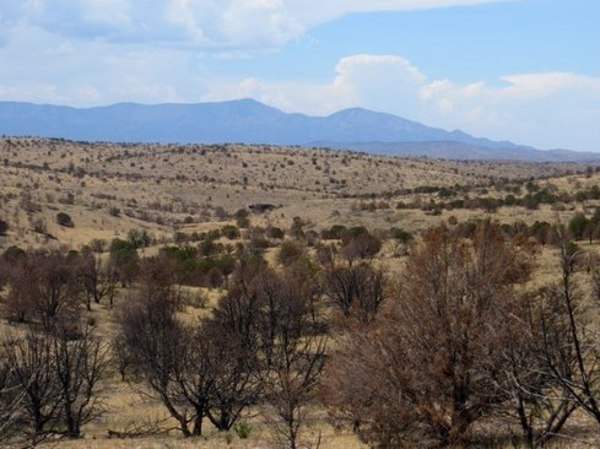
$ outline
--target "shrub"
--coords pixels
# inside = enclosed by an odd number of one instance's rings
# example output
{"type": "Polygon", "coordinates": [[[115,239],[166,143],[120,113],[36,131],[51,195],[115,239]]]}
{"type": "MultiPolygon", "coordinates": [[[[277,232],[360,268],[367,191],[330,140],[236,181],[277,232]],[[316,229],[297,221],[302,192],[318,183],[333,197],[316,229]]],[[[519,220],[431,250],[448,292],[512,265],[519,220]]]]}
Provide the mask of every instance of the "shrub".
{"type": "Polygon", "coordinates": [[[267,229],[267,235],[269,238],[276,239],[283,239],[285,235],[285,231],[278,227],[270,227],[268,228],[267,229]]]}
{"type": "Polygon", "coordinates": [[[326,230],[322,230],[321,235],[324,240],[337,240],[341,239],[342,233],[347,229],[345,226],[341,225],[333,225],[330,229],[326,230]]]}
{"type": "Polygon", "coordinates": [[[250,224],[250,221],[248,215],[249,215],[248,210],[242,208],[237,211],[234,214],[236,221],[238,227],[243,229],[247,228],[250,224]]]}
{"type": "Polygon", "coordinates": [[[47,226],[46,222],[43,218],[39,218],[35,220],[34,220],[32,224],[33,230],[35,233],[42,234],[47,234],[47,226]]]}
{"type": "Polygon", "coordinates": [[[295,241],[285,241],[281,246],[279,252],[277,256],[279,262],[284,266],[288,266],[292,264],[305,255],[305,250],[303,246],[299,243],[295,241]]]}
{"type": "Polygon", "coordinates": [[[60,226],[67,227],[71,228],[74,227],[74,224],[71,217],[67,213],[61,212],[59,212],[56,217],[56,221],[60,226]]]}
{"type": "Polygon", "coordinates": [[[240,421],[235,424],[234,429],[234,430],[240,439],[246,439],[249,437],[251,430],[251,426],[245,421],[240,421]]]}
{"type": "Polygon", "coordinates": [[[151,243],[151,238],[146,230],[140,229],[131,229],[128,233],[127,237],[127,241],[128,241],[130,245],[136,249],[148,247],[151,243]]]}
{"type": "Polygon", "coordinates": [[[391,231],[392,238],[396,239],[402,243],[407,243],[413,239],[413,236],[408,232],[403,229],[399,228],[392,228],[391,231]]]}
{"type": "Polygon", "coordinates": [[[584,233],[589,224],[589,220],[581,213],[577,213],[570,221],[568,227],[574,239],[580,240],[584,237],[584,233]]]}
{"type": "Polygon", "coordinates": [[[221,234],[227,238],[231,240],[234,240],[240,237],[240,232],[237,226],[231,225],[225,225],[221,230],[221,234]]]}
{"type": "Polygon", "coordinates": [[[6,235],[6,233],[9,227],[7,222],[1,219],[0,220],[0,236],[2,236],[6,235]]]}

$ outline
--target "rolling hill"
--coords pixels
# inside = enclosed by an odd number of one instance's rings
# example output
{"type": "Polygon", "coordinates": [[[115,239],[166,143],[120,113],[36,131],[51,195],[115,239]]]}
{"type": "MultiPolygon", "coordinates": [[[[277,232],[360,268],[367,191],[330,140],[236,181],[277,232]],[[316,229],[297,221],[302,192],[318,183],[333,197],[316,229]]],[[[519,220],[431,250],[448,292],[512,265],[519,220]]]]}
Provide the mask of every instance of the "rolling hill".
{"type": "Polygon", "coordinates": [[[437,158],[548,161],[588,161],[600,159],[600,154],[576,152],[565,150],[543,151],[505,141],[495,141],[471,136],[459,130],[451,131],[431,127],[390,114],[358,108],[346,109],[324,117],[317,117],[284,112],[251,99],[223,102],[191,104],[169,104],[147,105],[124,103],[109,106],[81,109],[72,107],[14,102],[0,102],[0,134],[11,136],[28,136],[51,137],[88,141],[159,143],[230,143],[317,146],[343,148],[388,155],[417,155],[437,158]]]}

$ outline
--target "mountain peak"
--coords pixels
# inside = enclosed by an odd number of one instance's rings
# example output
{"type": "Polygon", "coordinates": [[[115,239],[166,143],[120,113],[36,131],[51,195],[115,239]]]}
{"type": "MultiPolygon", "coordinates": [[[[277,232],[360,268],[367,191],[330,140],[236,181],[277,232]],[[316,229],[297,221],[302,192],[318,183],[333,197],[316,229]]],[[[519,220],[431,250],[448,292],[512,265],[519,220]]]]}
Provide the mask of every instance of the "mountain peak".
{"type": "Polygon", "coordinates": [[[296,145],[311,145],[315,142],[326,142],[336,147],[356,147],[359,143],[361,149],[377,151],[385,147],[387,154],[411,154],[411,148],[427,149],[431,157],[443,156],[443,149],[451,148],[459,158],[500,158],[502,150],[512,158],[526,158],[533,149],[517,146],[509,142],[496,142],[486,139],[473,137],[459,130],[450,132],[405,119],[392,114],[372,111],[361,107],[348,108],[327,116],[310,116],[285,112],[250,98],[224,102],[181,104],[176,103],[151,105],[127,103],[96,108],[74,108],[13,102],[0,102],[0,134],[15,136],[59,137],[73,140],[126,142],[191,143],[212,143],[235,142],[251,144],[296,145]]]}

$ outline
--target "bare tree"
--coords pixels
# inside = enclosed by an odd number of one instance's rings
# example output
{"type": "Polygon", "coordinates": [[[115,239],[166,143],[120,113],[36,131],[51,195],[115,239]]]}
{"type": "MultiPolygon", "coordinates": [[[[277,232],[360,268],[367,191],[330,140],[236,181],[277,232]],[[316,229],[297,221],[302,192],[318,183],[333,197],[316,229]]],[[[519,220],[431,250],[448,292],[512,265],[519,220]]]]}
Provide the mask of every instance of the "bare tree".
{"type": "Polygon", "coordinates": [[[324,285],[325,294],[333,305],[338,309],[345,318],[351,317],[360,322],[366,324],[372,321],[386,297],[386,280],[383,272],[366,265],[344,267],[332,267],[325,272],[324,285]]]}
{"type": "Polygon", "coordinates": [[[360,232],[355,235],[347,232],[342,235],[342,246],[340,252],[348,261],[351,266],[355,258],[364,259],[372,259],[381,249],[381,240],[366,231],[360,232]]]}
{"type": "Polygon", "coordinates": [[[268,351],[268,364],[265,371],[265,395],[268,408],[266,416],[279,446],[291,449],[297,449],[303,440],[301,433],[302,428],[306,423],[306,409],[315,399],[316,385],[323,368],[327,336],[318,333],[319,324],[315,319],[313,307],[313,290],[292,273],[288,272],[282,274],[277,292],[271,291],[266,333],[269,337],[269,344],[262,347],[268,351]]]}
{"type": "Polygon", "coordinates": [[[70,438],[77,438],[81,436],[81,429],[83,425],[100,416],[103,410],[98,396],[101,392],[100,383],[106,372],[108,365],[108,353],[106,348],[89,327],[82,331],[81,337],[75,340],[69,339],[69,333],[63,330],[55,333],[52,337],[52,361],[60,395],[60,412],[59,416],[65,425],[64,435],[70,438]]]}
{"type": "Polygon", "coordinates": [[[132,364],[139,372],[143,382],[149,391],[143,390],[143,393],[160,400],[169,413],[178,423],[184,437],[201,434],[203,420],[206,416],[209,403],[209,395],[213,388],[214,370],[211,365],[216,356],[212,354],[214,348],[198,326],[193,327],[184,325],[177,317],[178,297],[168,284],[154,282],[149,278],[131,299],[119,319],[119,329],[118,342],[125,345],[132,364]]]}
{"type": "Polygon", "coordinates": [[[6,353],[8,362],[12,368],[12,375],[15,384],[23,394],[23,399],[19,408],[19,420],[23,432],[30,434],[33,439],[41,438],[43,434],[51,430],[48,425],[56,421],[61,401],[61,396],[56,377],[56,365],[54,364],[52,343],[46,334],[29,333],[25,338],[11,338],[6,341],[6,353]]]}
{"type": "Polygon", "coordinates": [[[0,346],[0,443],[10,439],[17,432],[17,419],[23,398],[22,391],[19,384],[15,381],[15,377],[12,374],[12,367],[5,354],[6,346],[0,346]]]}
{"type": "Polygon", "coordinates": [[[496,381],[497,388],[505,392],[508,400],[503,407],[498,407],[495,414],[519,425],[524,440],[530,448],[541,447],[549,440],[559,435],[565,424],[578,407],[577,403],[573,401],[568,391],[557,381],[548,366],[548,361],[553,360],[562,372],[571,372],[575,359],[574,354],[570,348],[566,317],[561,309],[555,289],[543,288],[539,291],[507,298],[511,303],[508,314],[502,318],[504,330],[501,335],[502,339],[497,342],[501,352],[502,368],[490,373],[496,381]]]}
{"type": "Polygon", "coordinates": [[[503,367],[504,363],[498,344],[506,330],[501,325],[509,310],[505,310],[506,298],[513,294],[513,285],[527,278],[527,265],[519,255],[519,250],[505,240],[492,223],[484,221],[476,231],[471,245],[460,239],[443,227],[426,233],[423,244],[409,256],[407,267],[401,276],[401,288],[395,301],[390,301],[372,326],[347,336],[329,367],[325,391],[336,415],[348,421],[364,440],[377,447],[386,448],[401,447],[406,443],[419,441],[420,448],[440,444],[457,444],[468,440],[472,424],[491,411],[495,405],[507,401],[505,386],[498,386],[491,374],[503,367]]]}
{"type": "Polygon", "coordinates": [[[104,262],[90,251],[81,253],[76,269],[76,274],[81,286],[86,299],[86,306],[88,311],[91,310],[92,300],[95,304],[99,304],[104,298],[108,298],[110,304],[112,307],[117,281],[117,274],[109,262],[104,262]]]}
{"type": "Polygon", "coordinates": [[[27,319],[37,319],[45,329],[50,329],[57,325],[61,325],[76,320],[80,311],[79,290],[74,273],[74,269],[67,255],[60,251],[45,252],[39,251],[27,255],[24,259],[19,261],[11,271],[9,283],[11,288],[7,301],[7,306],[10,316],[19,321],[27,319]]]}
{"type": "Polygon", "coordinates": [[[578,247],[571,241],[559,234],[559,251],[561,274],[560,284],[546,290],[543,300],[551,309],[553,313],[544,315],[542,325],[546,367],[555,380],[578,406],[600,425],[600,376],[597,368],[600,361],[600,349],[597,343],[597,336],[590,320],[589,307],[574,276],[580,258],[582,254],[578,247]],[[553,325],[558,319],[560,326],[558,330],[553,325]]]}
{"type": "Polygon", "coordinates": [[[114,343],[125,345],[134,365],[138,368],[144,383],[152,391],[151,395],[160,400],[180,426],[182,433],[186,436],[192,435],[188,427],[189,419],[185,410],[180,410],[177,405],[178,399],[175,389],[174,378],[175,372],[183,369],[181,365],[182,355],[188,350],[184,346],[184,330],[182,324],[175,318],[176,305],[169,289],[164,287],[159,290],[146,286],[138,294],[130,299],[119,320],[119,335],[114,343]]]}
{"type": "Polygon", "coordinates": [[[211,395],[208,417],[218,430],[229,430],[249,406],[256,404],[262,392],[262,382],[260,376],[259,346],[258,341],[259,309],[258,296],[254,289],[245,285],[243,280],[238,278],[238,282],[234,283],[228,294],[221,298],[215,309],[213,318],[203,324],[208,334],[208,339],[215,348],[218,358],[215,362],[215,387],[211,395]]]}
{"type": "Polygon", "coordinates": [[[70,339],[71,331],[56,327],[50,332],[31,333],[23,337],[7,337],[3,342],[6,364],[10,366],[4,380],[8,379],[13,391],[13,396],[20,398],[12,413],[12,426],[19,429],[17,433],[30,439],[34,444],[51,434],[62,435],[72,438],[81,437],[81,427],[102,414],[103,410],[99,402],[100,384],[107,366],[106,350],[102,344],[89,329],[84,329],[76,340],[70,339]]]}

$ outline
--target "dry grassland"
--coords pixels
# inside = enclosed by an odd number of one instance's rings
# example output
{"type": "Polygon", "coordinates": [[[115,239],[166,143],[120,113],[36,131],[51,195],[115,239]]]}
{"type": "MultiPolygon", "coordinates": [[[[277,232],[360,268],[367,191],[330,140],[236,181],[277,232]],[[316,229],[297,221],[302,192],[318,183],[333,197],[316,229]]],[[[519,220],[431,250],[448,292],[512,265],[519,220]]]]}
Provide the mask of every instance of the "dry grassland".
{"type": "MultiPolygon", "coordinates": [[[[88,144],[56,140],[2,138],[0,142],[0,218],[10,223],[7,235],[0,238],[0,253],[12,245],[28,248],[49,245],[65,245],[78,249],[94,240],[123,237],[132,229],[145,229],[155,238],[156,246],[146,250],[148,255],[163,243],[172,243],[176,232],[204,232],[234,222],[232,213],[253,203],[268,203],[277,206],[272,212],[251,216],[251,225],[289,227],[294,217],[301,217],[306,223],[305,229],[319,232],[336,224],[365,226],[374,231],[395,227],[417,232],[455,216],[458,222],[490,216],[503,223],[546,221],[568,221],[574,213],[595,206],[594,202],[568,204],[558,208],[545,205],[534,211],[520,207],[502,207],[493,213],[466,209],[444,210],[436,216],[419,209],[396,209],[397,202],[428,202],[437,195],[409,193],[404,190],[427,186],[447,187],[466,186],[464,196],[504,195],[499,186],[536,179],[541,187],[568,193],[598,184],[600,175],[584,176],[585,167],[578,164],[537,164],[509,162],[466,162],[386,157],[338,151],[263,146],[217,145],[205,146],[88,144]],[[70,228],[59,226],[55,218],[58,212],[68,213],[76,226],[70,228]],[[370,203],[380,203],[377,208],[364,207],[370,203]]],[[[106,385],[104,400],[108,412],[97,422],[87,428],[85,440],[45,442],[39,447],[72,449],[165,448],[262,448],[271,445],[271,438],[260,414],[249,418],[252,428],[250,438],[242,440],[233,433],[225,434],[210,430],[201,439],[183,440],[175,432],[131,439],[107,439],[106,429],[135,433],[136,429],[164,429],[172,426],[162,407],[139,394],[115,375],[106,385]]],[[[327,423],[322,410],[313,410],[308,440],[315,442],[322,435],[321,449],[357,449],[365,447],[348,431],[337,431],[327,423]]],[[[114,314],[102,303],[86,314],[97,322],[101,334],[108,336],[114,334],[114,314]]],[[[555,278],[557,266],[551,250],[546,250],[539,256],[536,283],[555,278]]],[[[376,262],[394,272],[402,265],[393,242],[387,242],[376,262]]],[[[184,315],[188,320],[207,314],[221,291],[202,291],[209,299],[206,309],[188,306],[184,315]]],[[[585,442],[558,441],[549,447],[560,449],[599,447],[593,440],[593,433],[584,430],[585,442]]],[[[127,293],[120,292],[115,307],[127,299],[127,293]]],[[[498,448],[515,447],[500,442],[498,448]]]]}

